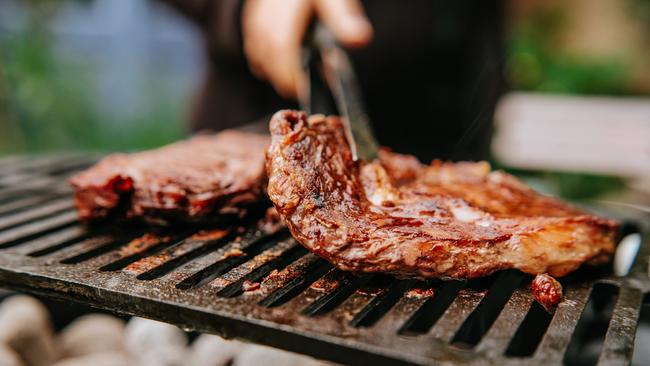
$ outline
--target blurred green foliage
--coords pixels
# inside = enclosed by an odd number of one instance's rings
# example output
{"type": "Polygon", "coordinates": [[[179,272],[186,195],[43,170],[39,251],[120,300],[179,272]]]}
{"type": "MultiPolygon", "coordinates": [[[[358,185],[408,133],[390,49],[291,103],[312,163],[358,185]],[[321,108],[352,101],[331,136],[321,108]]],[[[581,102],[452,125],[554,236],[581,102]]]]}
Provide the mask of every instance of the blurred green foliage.
{"type": "Polygon", "coordinates": [[[550,172],[545,174],[547,179],[553,187],[556,194],[569,199],[576,200],[586,200],[611,192],[618,191],[624,188],[625,184],[623,179],[616,177],[603,176],[590,174],[581,174],[561,172],[550,172]]]}
{"type": "Polygon", "coordinates": [[[531,185],[535,189],[542,192],[559,196],[574,201],[588,201],[596,197],[602,196],[606,194],[620,191],[626,187],[625,178],[578,172],[543,171],[514,168],[502,165],[499,161],[492,159],[490,162],[493,170],[502,170],[519,177],[531,185]]]}
{"type": "Polygon", "coordinates": [[[507,40],[506,75],[511,87],[516,90],[524,90],[546,92],[595,95],[596,94],[621,95],[632,94],[636,92],[629,89],[631,76],[624,60],[615,56],[603,58],[580,58],[557,51],[554,44],[558,31],[567,15],[560,7],[549,11],[541,11],[530,18],[515,25],[507,40]]]}
{"type": "Polygon", "coordinates": [[[630,12],[634,14],[640,19],[641,19],[643,23],[647,28],[650,33],[650,0],[627,0],[628,2],[630,12]]]}
{"type": "Polygon", "coordinates": [[[71,60],[55,54],[52,41],[44,23],[52,10],[52,3],[33,3],[28,24],[23,30],[0,38],[0,149],[0,153],[32,153],[56,150],[97,150],[102,151],[142,149],[161,145],[176,140],[182,136],[183,130],[181,121],[182,101],[173,99],[165,90],[164,80],[152,79],[143,83],[142,90],[144,103],[141,109],[126,121],[114,121],[98,108],[95,76],[97,71],[82,60],[71,60]]]}
{"type": "MultiPolygon", "coordinates": [[[[555,43],[559,30],[568,14],[559,7],[537,13],[532,17],[516,24],[507,38],[505,74],[511,88],[517,90],[556,93],[594,95],[639,95],[638,91],[630,88],[632,75],[626,61],[616,55],[598,58],[580,58],[557,51],[555,43]]],[[[625,185],[623,178],[580,173],[527,171],[502,167],[514,174],[542,181],[549,192],[571,200],[586,200],[623,189],[625,185]]],[[[650,0],[627,0],[631,16],[639,17],[650,28],[650,0]]]]}

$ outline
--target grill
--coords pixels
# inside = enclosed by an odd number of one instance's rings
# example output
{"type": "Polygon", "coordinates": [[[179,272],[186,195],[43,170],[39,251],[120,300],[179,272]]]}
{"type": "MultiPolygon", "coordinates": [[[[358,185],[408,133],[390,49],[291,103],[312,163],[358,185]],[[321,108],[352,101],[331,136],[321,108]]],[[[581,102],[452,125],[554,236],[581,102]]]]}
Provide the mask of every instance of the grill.
{"type": "MultiPolygon", "coordinates": [[[[0,161],[0,284],[5,287],[175,324],[183,329],[235,337],[347,364],[560,364],[629,364],[632,359],[635,335],[650,282],[648,278],[648,234],[627,276],[613,276],[609,268],[583,270],[563,280],[565,299],[551,316],[534,302],[527,286],[532,278],[514,270],[476,281],[401,280],[381,275],[354,276],[340,271],[303,249],[286,231],[262,229],[255,223],[196,234],[196,229],[181,229],[170,232],[146,233],[142,227],[100,227],[87,230],[78,224],[65,180],[68,176],[94,162],[94,157],[62,155],[44,158],[11,157],[0,161]]],[[[628,224],[623,234],[639,230],[628,224]]]]}

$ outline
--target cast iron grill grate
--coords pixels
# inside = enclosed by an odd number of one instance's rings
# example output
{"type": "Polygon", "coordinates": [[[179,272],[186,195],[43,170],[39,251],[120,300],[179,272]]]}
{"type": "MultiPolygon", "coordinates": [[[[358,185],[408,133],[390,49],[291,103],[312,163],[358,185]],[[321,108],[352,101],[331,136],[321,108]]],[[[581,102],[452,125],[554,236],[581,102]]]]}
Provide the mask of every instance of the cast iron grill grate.
{"type": "Polygon", "coordinates": [[[147,234],[142,227],[99,227],[89,231],[78,224],[65,180],[69,175],[93,162],[93,158],[73,155],[43,158],[12,158],[0,161],[0,286],[72,301],[118,312],[166,321],[186,329],[245,339],[346,364],[549,364],[569,363],[630,364],[632,357],[636,330],[648,287],[648,235],[627,277],[615,277],[607,269],[584,271],[564,280],[565,298],[553,315],[547,313],[533,301],[528,287],[531,277],[510,270],[479,281],[401,280],[381,275],[355,276],[335,269],[323,260],[307,252],[282,229],[262,227],[255,223],[209,230],[185,229],[147,234]]]}

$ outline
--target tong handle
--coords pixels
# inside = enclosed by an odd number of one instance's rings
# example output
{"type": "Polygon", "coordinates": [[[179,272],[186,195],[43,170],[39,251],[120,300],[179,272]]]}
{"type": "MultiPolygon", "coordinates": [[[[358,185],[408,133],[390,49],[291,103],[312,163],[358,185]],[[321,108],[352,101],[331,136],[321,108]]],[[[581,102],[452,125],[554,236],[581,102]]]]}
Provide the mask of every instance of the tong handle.
{"type": "Polygon", "coordinates": [[[306,73],[308,84],[307,90],[302,91],[298,99],[300,108],[309,114],[323,114],[328,115],[339,114],[336,104],[329,87],[327,83],[323,78],[323,65],[321,55],[321,45],[325,42],[334,42],[334,39],[326,34],[327,30],[320,23],[313,22],[308,33],[307,41],[303,49],[303,69],[306,73]],[[330,38],[324,41],[323,37],[330,38]]]}
{"type": "Polygon", "coordinates": [[[326,27],[319,23],[315,23],[312,28],[305,52],[305,66],[308,76],[309,86],[307,95],[301,96],[300,100],[301,108],[310,113],[337,114],[342,117],[345,127],[346,136],[354,159],[361,157],[368,161],[378,158],[378,145],[371,129],[369,119],[365,111],[356,77],[349,57],[344,49],[339,46],[334,36],[326,27]]]}

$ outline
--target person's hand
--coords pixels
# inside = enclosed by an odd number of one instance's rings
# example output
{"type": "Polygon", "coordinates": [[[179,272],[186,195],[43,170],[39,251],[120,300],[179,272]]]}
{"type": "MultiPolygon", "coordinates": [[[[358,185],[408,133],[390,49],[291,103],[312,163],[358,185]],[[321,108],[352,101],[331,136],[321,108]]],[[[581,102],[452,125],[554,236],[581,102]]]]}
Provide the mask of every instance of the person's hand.
{"type": "Polygon", "coordinates": [[[359,0],[245,0],[242,15],[242,29],[244,49],[251,70],[257,77],[268,80],[280,95],[294,99],[305,86],[305,76],[301,67],[301,45],[312,16],[317,16],[334,34],[337,39],[343,46],[352,48],[365,46],[372,40],[372,28],[364,12],[359,0]]]}

